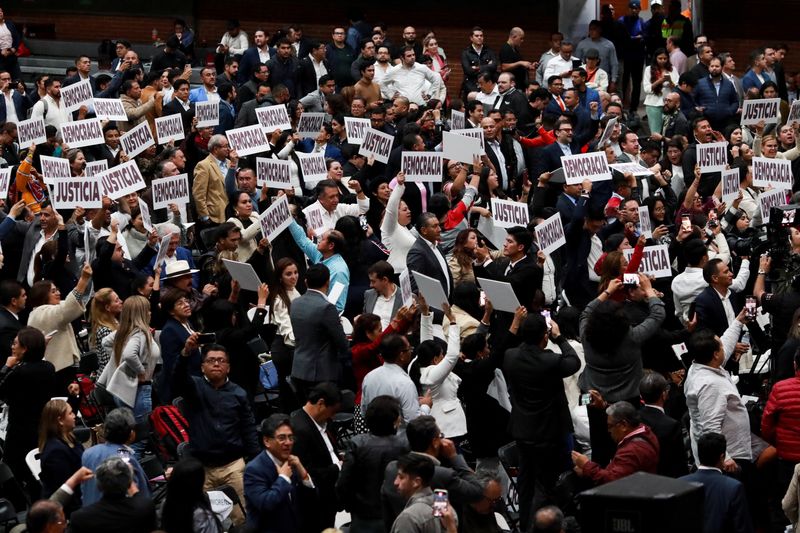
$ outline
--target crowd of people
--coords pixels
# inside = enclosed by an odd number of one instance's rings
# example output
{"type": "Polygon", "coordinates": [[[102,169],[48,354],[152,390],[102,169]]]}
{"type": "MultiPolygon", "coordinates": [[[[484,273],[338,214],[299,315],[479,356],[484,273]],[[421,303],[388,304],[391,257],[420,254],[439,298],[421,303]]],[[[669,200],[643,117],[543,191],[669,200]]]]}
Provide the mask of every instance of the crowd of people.
{"type": "Polygon", "coordinates": [[[523,57],[524,29],[513,27],[504,43],[486,43],[480,26],[467,31],[469,43],[452,66],[432,31],[423,37],[410,25],[393,44],[383,23],[371,24],[356,10],[323,41],[308,37],[297,24],[274,33],[233,20],[193,87],[194,34],[182,20],[152,58],[141,58],[127,40],[117,40],[113,57],[79,57],[64,77],[39,74],[30,90],[20,79],[18,27],[0,15],[0,161],[10,181],[0,212],[0,393],[6,425],[1,461],[11,470],[2,494],[28,507],[26,531],[199,531],[320,532],[346,521],[351,532],[579,532],[576,493],[643,471],[704,486],[703,532],[782,531],[797,524],[800,495],[800,218],[787,206],[800,201],[800,122],[791,111],[798,98],[797,74],[784,69],[787,45],[770,43],[742,59],[714,46],[713,36],[695,35],[679,0],[651,0],[647,21],[635,0],[620,18],[608,4],[577,43],[556,32],[540,58],[523,57]],[[134,161],[144,179],[143,188],[97,202],[98,207],[54,206],[50,179],[80,180],[134,161]],[[103,142],[74,149],[61,138],[64,125],[96,115],[93,101],[69,111],[60,91],[88,79],[94,98],[119,98],[128,120],[102,121],[103,142]],[[405,152],[441,152],[446,131],[482,131],[482,154],[469,160],[444,159],[440,181],[414,182],[403,173],[405,152]],[[285,104],[292,129],[262,131],[268,150],[238,155],[225,133],[259,123],[257,109],[285,104]],[[185,139],[150,145],[131,157],[119,137],[144,124],[157,139],[156,118],[180,114],[185,139]],[[387,163],[361,154],[347,118],[368,119],[370,128],[394,139],[387,163]],[[611,166],[607,175],[567,184],[561,158],[596,152],[611,166]],[[155,209],[152,180],[186,175],[190,195],[155,209]],[[740,126],[745,101],[779,98],[778,116],[740,126]],[[792,181],[783,188],[753,170],[760,159],[790,160],[792,181]],[[494,200],[519,202],[530,224],[504,228],[495,223],[494,200]],[[286,199],[292,216],[286,228],[268,240],[260,215],[286,199]],[[262,159],[288,162],[290,186],[269,189],[257,162],[262,159]],[[165,412],[186,432],[176,449],[167,449],[155,427],[165,412]],[[44,121],[46,142],[20,146],[17,124],[29,118],[44,121]],[[491,282],[509,285],[519,305],[494,309],[491,282]],[[723,165],[711,168],[697,153],[712,142],[726,142],[723,165]],[[539,243],[538,225],[560,220],[562,246],[539,243]],[[324,154],[327,175],[304,176],[302,156],[324,154]],[[204,126],[194,114],[198,103],[218,103],[218,125],[204,126]],[[229,516],[218,514],[206,492],[222,487],[232,503],[229,516]],[[317,133],[298,131],[306,112],[328,115],[317,133]],[[167,469],[164,484],[148,479],[153,459],[167,469]],[[460,68],[464,82],[454,95],[446,82],[460,68]],[[90,447],[81,428],[98,422],[90,447]],[[244,283],[242,267],[259,277],[256,285],[244,283]],[[47,175],[59,161],[70,175],[47,175]],[[110,69],[91,74],[94,58],[110,69]],[[447,302],[432,301],[431,282],[447,302]]]}

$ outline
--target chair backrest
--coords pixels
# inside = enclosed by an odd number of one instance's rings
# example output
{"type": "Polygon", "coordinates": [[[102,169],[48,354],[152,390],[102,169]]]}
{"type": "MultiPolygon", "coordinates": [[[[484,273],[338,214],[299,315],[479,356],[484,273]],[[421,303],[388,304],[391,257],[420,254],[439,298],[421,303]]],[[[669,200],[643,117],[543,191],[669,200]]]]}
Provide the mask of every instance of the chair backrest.
{"type": "Polygon", "coordinates": [[[498,451],[498,456],[504,468],[507,472],[513,468],[518,468],[520,460],[519,453],[516,442],[512,442],[501,447],[498,451]]]}
{"type": "Polygon", "coordinates": [[[36,480],[40,479],[41,468],[40,457],[40,453],[38,448],[34,448],[27,453],[25,459],[27,465],[32,474],[36,480]]]}

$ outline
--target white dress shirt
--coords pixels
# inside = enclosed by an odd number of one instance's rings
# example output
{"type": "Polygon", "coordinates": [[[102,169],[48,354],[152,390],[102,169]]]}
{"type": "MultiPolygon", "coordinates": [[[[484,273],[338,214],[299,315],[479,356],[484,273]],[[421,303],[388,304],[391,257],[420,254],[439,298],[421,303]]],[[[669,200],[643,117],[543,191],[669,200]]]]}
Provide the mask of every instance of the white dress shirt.
{"type": "Polygon", "coordinates": [[[396,65],[390,69],[383,78],[380,83],[381,92],[391,97],[396,92],[409,99],[410,102],[420,105],[425,105],[425,100],[422,96],[425,86],[426,81],[430,83],[430,94],[438,94],[441,89],[442,81],[441,76],[422,64],[418,63],[414,63],[409,69],[402,64],[396,65]]]}
{"type": "Polygon", "coordinates": [[[482,91],[478,91],[476,96],[476,100],[480,101],[484,106],[484,114],[486,115],[493,108],[493,104],[498,100],[500,95],[496,83],[491,92],[487,94],[482,91]]]}
{"type": "Polygon", "coordinates": [[[322,425],[320,424],[310,416],[309,417],[315,425],[321,436],[326,446],[330,456],[333,464],[338,466],[341,470],[341,462],[334,449],[326,430],[328,425],[322,425]]]}
{"type": "Polygon", "coordinates": [[[13,99],[13,89],[3,92],[4,97],[6,106],[6,122],[18,123],[19,121],[13,99]]]}
{"type": "Polygon", "coordinates": [[[435,243],[431,243],[428,239],[423,238],[422,240],[430,247],[440,266],[442,270],[445,274],[445,277],[448,281],[447,287],[444,289],[449,297],[449,283],[451,275],[445,259],[442,255],[435,243]]]}
{"type": "MultiPolygon", "coordinates": [[[[690,306],[695,299],[708,285],[703,278],[703,269],[700,267],[695,267],[687,266],[683,273],[675,276],[671,285],[672,289],[676,315],[684,324],[689,321],[688,312],[690,306]]],[[[738,273],[728,291],[741,292],[744,288],[749,278],[749,259],[743,259],[738,273]]]]}
{"type": "Polygon", "coordinates": [[[328,74],[327,69],[322,61],[318,62],[316,60],[313,56],[308,56],[315,71],[316,79],[318,85],[318,83],[320,78],[324,75],[328,74]]]}
{"type": "Polygon", "coordinates": [[[357,204],[351,204],[339,203],[335,210],[331,212],[327,211],[318,201],[313,204],[318,206],[321,212],[325,230],[330,230],[335,228],[336,223],[341,217],[348,216],[358,217],[361,215],[366,214],[369,209],[370,201],[368,197],[361,199],[357,199],[357,204]]]}
{"type": "MultiPolygon", "coordinates": [[[[543,77],[543,85],[546,85],[550,76],[559,75],[563,72],[570,70],[573,70],[573,60],[579,60],[575,56],[565,61],[560,54],[559,54],[548,61],[547,66],[545,69],[543,77]]],[[[572,88],[573,85],[570,77],[568,76],[562,78],[564,89],[572,88]]]]}
{"type": "Polygon", "coordinates": [[[362,384],[362,391],[361,412],[365,413],[368,406],[372,400],[378,396],[385,395],[393,396],[400,402],[402,410],[404,423],[406,424],[419,416],[430,414],[430,407],[419,404],[419,398],[416,386],[409,376],[400,366],[390,363],[384,363],[383,365],[369,372],[365,377],[362,384]]]}
{"type": "Polygon", "coordinates": [[[380,317],[381,321],[381,329],[384,330],[388,327],[392,319],[392,313],[394,308],[395,298],[397,294],[397,285],[392,284],[394,288],[391,294],[387,298],[377,293],[377,298],[372,313],[380,317]]]}

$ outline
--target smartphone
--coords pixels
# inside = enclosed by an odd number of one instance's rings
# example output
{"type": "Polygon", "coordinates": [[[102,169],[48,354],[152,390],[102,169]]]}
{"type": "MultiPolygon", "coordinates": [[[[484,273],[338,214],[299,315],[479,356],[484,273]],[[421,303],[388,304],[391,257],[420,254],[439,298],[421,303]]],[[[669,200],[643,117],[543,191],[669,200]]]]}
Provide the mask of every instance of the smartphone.
{"type": "Polygon", "coordinates": [[[572,65],[573,69],[577,69],[580,68],[581,64],[581,61],[577,59],[573,59],[575,60],[572,60],[572,65]]]}
{"type": "Polygon", "coordinates": [[[626,287],[638,287],[640,282],[638,274],[632,273],[624,273],[623,276],[623,285],[626,287]]]}
{"type": "Polygon", "coordinates": [[[751,296],[746,298],[745,311],[746,317],[750,320],[755,320],[757,317],[757,303],[755,298],[751,296]]]}
{"type": "Polygon", "coordinates": [[[216,342],[216,334],[212,332],[213,333],[202,333],[198,335],[198,342],[200,345],[211,344],[216,342]]]}
{"type": "Polygon", "coordinates": [[[691,230],[691,217],[688,215],[683,215],[681,218],[681,228],[684,230],[691,230]]]}
{"type": "Polygon", "coordinates": [[[587,393],[586,394],[582,394],[579,399],[579,405],[581,406],[585,406],[590,404],[591,402],[591,394],[587,393]]]}
{"type": "Polygon", "coordinates": [[[541,315],[545,318],[546,324],[548,331],[550,331],[552,327],[551,324],[551,315],[549,310],[541,310],[541,315]]]}
{"type": "Polygon", "coordinates": [[[433,512],[433,517],[442,517],[445,513],[447,508],[448,502],[448,491],[444,489],[437,489],[434,491],[433,512]]]}

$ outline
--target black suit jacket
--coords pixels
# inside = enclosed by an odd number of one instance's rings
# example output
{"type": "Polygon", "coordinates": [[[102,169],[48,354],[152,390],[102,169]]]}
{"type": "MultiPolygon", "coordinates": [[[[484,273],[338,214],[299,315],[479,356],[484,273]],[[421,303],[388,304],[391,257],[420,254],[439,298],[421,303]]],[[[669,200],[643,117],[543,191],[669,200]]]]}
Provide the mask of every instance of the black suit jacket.
{"type": "MultiPolygon", "coordinates": [[[[718,294],[713,287],[708,286],[695,298],[695,305],[698,321],[698,326],[707,328],[713,331],[717,336],[722,336],[729,325],[723,306],[718,294]]],[[[741,296],[733,291],[729,291],[729,298],[733,307],[735,316],[741,311],[742,305],[741,296]]]]}
{"type": "MultiPolygon", "coordinates": [[[[297,73],[296,77],[297,83],[297,97],[301,98],[318,89],[316,73],[310,57],[306,56],[301,59],[297,67],[297,73]]],[[[331,66],[327,59],[323,59],[323,63],[329,75],[332,71],[331,66]]]]}
{"type": "Polygon", "coordinates": [[[531,309],[533,298],[537,289],[541,289],[543,280],[543,270],[538,264],[535,258],[529,255],[523,258],[506,273],[509,261],[506,257],[485,265],[478,265],[474,267],[475,276],[510,283],[521,304],[531,309]]]}
{"type": "Polygon", "coordinates": [[[4,365],[6,360],[11,354],[11,345],[18,331],[25,325],[4,307],[0,307],[0,365],[4,365]]]}
{"type": "Polygon", "coordinates": [[[151,498],[143,495],[141,492],[129,498],[125,497],[114,499],[103,497],[100,501],[76,511],[71,515],[70,524],[70,533],[105,533],[111,531],[118,533],[140,533],[157,529],[155,506],[151,498]]]}
{"type": "Polygon", "coordinates": [[[191,129],[191,123],[195,113],[195,104],[191,102],[189,110],[185,110],[179,101],[174,97],[170,102],[163,107],[162,112],[162,116],[166,116],[176,114],[180,114],[182,119],[185,134],[188,135],[191,129]]]}
{"type": "MultiPolygon", "coordinates": [[[[335,515],[339,507],[336,496],[335,487],[339,474],[339,467],[333,463],[330,453],[315,423],[307,413],[301,408],[291,413],[291,421],[296,440],[293,451],[307,470],[317,489],[319,497],[318,502],[308,502],[315,513],[306,517],[304,530],[315,533],[332,526],[335,515]]],[[[335,451],[339,452],[333,435],[329,432],[328,434],[335,451]]]]}
{"type": "MultiPolygon", "coordinates": [[[[448,297],[452,294],[453,286],[453,280],[451,275],[448,270],[447,274],[443,271],[434,253],[423,237],[418,237],[416,241],[409,250],[407,257],[407,263],[409,270],[416,271],[427,276],[437,279],[440,283],[445,293],[448,297]]],[[[413,291],[418,290],[415,279],[412,274],[410,278],[413,291]]],[[[444,252],[440,246],[437,246],[442,257],[446,257],[444,252]]],[[[427,302],[431,304],[434,302],[427,302]]]]}
{"type": "Polygon", "coordinates": [[[685,452],[681,427],[680,423],[657,408],[646,405],[640,410],[642,420],[656,435],[660,445],[658,469],[657,474],[675,478],[688,474],[687,456],[685,452]]]}
{"type": "Polygon", "coordinates": [[[744,488],[742,483],[715,470],[703,469],[679,479],[689,482],[701,483],[704,487],[704,524],[703,531],[710,532],[729,532],[750,533],[754,531],[751,520],[744,488]]]}

